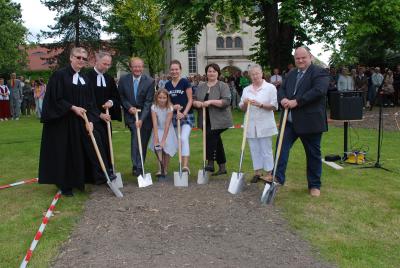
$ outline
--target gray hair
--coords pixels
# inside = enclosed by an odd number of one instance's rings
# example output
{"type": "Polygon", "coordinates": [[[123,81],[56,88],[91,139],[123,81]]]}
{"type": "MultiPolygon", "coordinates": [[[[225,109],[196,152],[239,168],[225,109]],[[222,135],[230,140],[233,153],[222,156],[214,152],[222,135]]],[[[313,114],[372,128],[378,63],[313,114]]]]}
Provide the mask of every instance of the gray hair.
{"type": "Polygon", "coordinates": [[[262,74],[263,71],[262,68],[259,64],[255,64],[250,66],[248,71],[251,72],[256,69],[260,70],[262,74]]]}
{"type": "Polygon", "coordinates": [[[106,51],[99,51],[95,54],[96,58],[97,61],[107,56],[111,58],[112,58],[112,57],[111,53],[110,53],[106,51]]]}
{"type": "Polygon", "coordinates": [[[88,55],[88,52],[82,47],[75,47],[73,48],[72,48],[70,52],[70,56],[75,56],[76,53],[83,53],[87,55],[88,55]]]}

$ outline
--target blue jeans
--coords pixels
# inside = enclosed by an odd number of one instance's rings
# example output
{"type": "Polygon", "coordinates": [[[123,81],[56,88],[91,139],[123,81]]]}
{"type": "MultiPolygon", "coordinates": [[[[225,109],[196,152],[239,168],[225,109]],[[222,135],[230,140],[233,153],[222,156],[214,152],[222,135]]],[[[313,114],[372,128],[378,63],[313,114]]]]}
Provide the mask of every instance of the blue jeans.
{"type": "Polygon", "coordinates": [[[283,185],[285,181],[285,173],[289,156],[290,150],[295,141],[300,138],[304,148],[306,154],[307,164],[307,171],[308,189],[315,188],[320,189],[321,185],[322,164],[321,157],[320,142],[321,144],[322,133],[310,134],[304,134],[300,135],[296,133],[291,122],[287,122],[283,139],[280,156],[277,167],[276,174],[277,181],[283,185]]]}

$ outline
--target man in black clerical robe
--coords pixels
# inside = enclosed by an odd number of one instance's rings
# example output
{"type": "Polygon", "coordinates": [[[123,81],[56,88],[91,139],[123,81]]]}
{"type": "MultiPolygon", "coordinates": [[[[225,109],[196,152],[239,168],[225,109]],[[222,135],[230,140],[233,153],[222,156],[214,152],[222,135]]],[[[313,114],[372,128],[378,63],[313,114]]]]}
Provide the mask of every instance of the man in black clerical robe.
{"type": "Polygon", "coordinates": [[[110,53],[103,51],[99,51],[96,55],[96,61],[95,66],[88,71],[87,75],[89,79],[95,95],[97,109],[100,111],[100,117],[101,119],[94,123],[94,127],[98,132],[104,145],[107,156],[106,160],[111,168],[111,160],[109,143],[107,129],[107,122],[111,122],[111,120],[115,120],[122,121],[120,102],[121,103],[119,94],[114,79],[106,73],[111,66],[112,62],[112,58],[110,53]],[[106,108],[109,108],[110,116],[106,115],[106,108]]]}
{"type": "MultiPolygon", "coordinates": [[[[105,176],[101,169],[88,133],[88,129],[93,129],[93,122],[100,120],[99,116],[100,112],[96,109],[94,94],[88,78],[79,72],[85,66],[87,59],[87,52],[82,48],[77,47],[72,49],[70,55],[70,65],[55,72],[49,80],[43,103],[41,120],[43,127],[39,167],[39,183],[46,184],[54,184],[61,189],[62,193],[67,196],[73,196],[72,189],[77,188],[83,191],[85,183],[91,183],[100,184],[106,181],[105,176]],[[83,115],[86,112],[88,118],[91,123],[87,126],[84,122],[83,115]]],[[[105,154],[103,146],[96,130],[93,133],[98,143],[99,148],[104,159],[105,154]]]]}

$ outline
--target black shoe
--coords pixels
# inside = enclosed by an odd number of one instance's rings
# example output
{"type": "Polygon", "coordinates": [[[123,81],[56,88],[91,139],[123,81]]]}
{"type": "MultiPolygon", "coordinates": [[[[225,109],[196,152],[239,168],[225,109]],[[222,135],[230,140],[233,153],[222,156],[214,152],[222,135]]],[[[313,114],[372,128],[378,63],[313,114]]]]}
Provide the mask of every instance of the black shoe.
{"type": "Polygon", "coordinates": [[[61,190],[61,194],[67,197],[71,197],[74,196],[73,192],[71,188],[67,188],[69,189],[63,189],[61,190]]]}
{"type": "Polygon", "coordinates": [[[260,175],[254,175],[251,181],[251,183],[257,183],[259,181],[260,177],[260,175]]]}
{"type": "Polygon", "coordinates": [[[205,171],[214,172],[215,170],[213,166],[207,165],[205,167],[205,171]]]}
{"type": "Polygon", "coordinates": [[[227,174],[227,171],[225,170],[218,170],[217,172],[213,173],[212,172],[212,176],[217,176],[225,174],[227,174]]]}

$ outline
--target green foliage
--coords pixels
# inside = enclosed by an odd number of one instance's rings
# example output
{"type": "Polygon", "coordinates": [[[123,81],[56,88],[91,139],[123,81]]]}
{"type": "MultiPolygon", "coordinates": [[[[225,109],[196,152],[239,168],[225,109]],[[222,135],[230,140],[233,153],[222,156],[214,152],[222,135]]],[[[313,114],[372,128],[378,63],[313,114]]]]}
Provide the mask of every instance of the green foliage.
{"type": "MultiPolygon", "coordinates": [[[[247,17],[249,25],[257,27],[256,36],[259,40],[255,45],[251,58],[265,67],[275,67],[286,68],[287,64],[293,60],[291,54],[294,47],[303,43],[311,43],[315,41],[325,41],[329,43],[334,43],[344,30],[344,23],[354,8],[352,1],[345,0],[325,1],[301,0],[286,0],[282,1],[262,0],[251,1],[247,0],[225,1],[227,0],[206,1],[160,0],[165,14],[168,14],[172,24],[182,32],[181,40],[186,49],[192,47],[198,43],[200,37],[200,33],[207,24],[211,22],[214,14],[219,14],[238,25],[241,17],[247,17]]],[[[217,19],[216,24],[221,32],[224,27],[224,23],[217,19]]]]}
{"type": "Polygon", "coordinates": [[[400,2],[397,0],[389,0],[385,1],[375,0],[371,1],[359,0],[357,11],[352,14],[347,28],[342,40],[340,53],[342,57],[342,61],[346,63],[359,62],[372,66],[381,65],[386,65],[390,60],[390,56],[395,52],[400,53],[400,2]]]}
{"type": "Polygon", "coordinates": [[[66,0],[41,0],[42,3],[49,8],[49,10],[57,12],[56,21],[55,25],[49,27],[51,31],[42,31],[41,36],[45,38],[52,38],[58,40],[55,42],[50,44],[46,44],[45,47],[56,51],[59,49],[63,49],[62,53],[48,59],[50,64],[56,62],[58,66],[66,65],[69,61],[69,50],[75,46],[83,46],[90,51],[93,50],[97,50],[101,48],[100,37],[101,28],[100,21],[102,10],[103,0],[76,0],[72,1],[66,0]]]}
{"type": "Polygon", "coordinates": [[[161,27],[162,21],[160,10],[160,6],[153,0],[130,1],[126,0],[110,0],[111,7],[111,11],[109,15],[104,18],[108,24],[105,28],[105,30],[117,36],[112,40],[111,45],[117,52],[116,60],[126,64],[128,57],[137,56],[143,58],[152,75],[164,69],[164,51],[162,44],[165,33],[161,27]]]}
{"type": "Polygon", "coordinates": [[[24,71],[20,74],[26,78],[24,79],[36,80],[40,78],[43,78],[45,82],[47,82],[52,73],[52,70],[48,70],[32,71],[26,71],[26,70],[24,71]]]}
{"type": "Polygon", "coordinates": [[[27,34],[27,29],[23,25],[20,5],[9,0],[0,0],[0,8],[1,12],[0,17],[0,34],[1,38],[0,47],[0,73],[8,74],[15,71],[19,71],[26,65],[27,59],[27,55],[24,49],[22,49],[25,43],[25,38],[27,34]]]}

